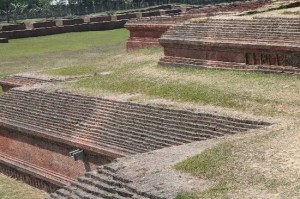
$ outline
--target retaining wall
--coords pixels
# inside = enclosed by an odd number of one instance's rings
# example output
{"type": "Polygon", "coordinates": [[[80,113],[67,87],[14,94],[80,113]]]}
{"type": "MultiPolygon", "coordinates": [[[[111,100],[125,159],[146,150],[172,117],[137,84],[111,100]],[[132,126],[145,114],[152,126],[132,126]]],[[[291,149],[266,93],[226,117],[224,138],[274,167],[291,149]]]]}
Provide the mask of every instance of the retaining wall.
{"type": "Polygon", "coordinates": [[[119,20],[117,21],[102,22],[94,23],[88,23],[73,25],[59,26],[44,28],[38,28],[30,30],[7,31],[1,32],[0,33],[0,37],[2,38],[13,39],[22,38],[33,37],[51,35],[56,34],[73,32],[90,31],[95,31],[106,30],[123,28],[125,23],[126,23],[126,20],[119,20]]]}

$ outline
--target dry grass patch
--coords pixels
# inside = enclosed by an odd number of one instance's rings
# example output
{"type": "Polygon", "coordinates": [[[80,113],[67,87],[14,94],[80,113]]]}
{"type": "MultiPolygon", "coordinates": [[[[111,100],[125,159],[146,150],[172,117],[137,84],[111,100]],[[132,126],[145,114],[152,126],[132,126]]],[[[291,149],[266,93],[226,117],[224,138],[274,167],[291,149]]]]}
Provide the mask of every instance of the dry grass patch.
{"type": "Polygon", "coordinates": [[[3,199],[42,199],[46,197],[47,195],[46,193],[41,191],[21,182],[11,178],[5,176],[1,174],[0,175],[0,198],[3,199]]]}

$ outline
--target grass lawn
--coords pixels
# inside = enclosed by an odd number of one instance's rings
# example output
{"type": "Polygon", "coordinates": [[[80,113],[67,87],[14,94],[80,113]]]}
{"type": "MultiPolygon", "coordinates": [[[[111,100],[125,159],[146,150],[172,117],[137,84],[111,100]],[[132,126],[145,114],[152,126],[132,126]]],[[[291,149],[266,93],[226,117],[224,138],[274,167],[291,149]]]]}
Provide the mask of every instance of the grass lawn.
{"type": "Polygon", "coordinates": [[[1,174],[0,175],[0,198],[3,199],[42,199],[46,197],[46,193],[32,187],[16,180],[5,176],[1,174]]]}
{"type": "Polygon", "coordinates": [[[134,94],[129,100],[135,101],[160,100],[170,100],[178,107],[185,104],[206,105],[213,106],[231,111],[236,111],[279,119],[282,124],[279,129],[271,130],[267,132],[223,143],[204,153],[176,165],[176,169],[215,181],[215,186],[203,193],[183,193],[178,195],[177,199],[192,198],[262,198],[276,198],[281,197],[292,198],[300,195],[300,184],[299,173],[300,161],[299,157],[300,127],[300,77],[284,75],[232,71],[210,70],[203,70],[192,68],[182,68],[156,65],[158,61],[163,55],[162,49],[156,48],[126,52],[125,45],[129,33],[123,29],[110,31],[74,33],[24,39],[12,40],[7,44],[0,44],[0,76],[21,72],[34,72],[56,76],[79,75],[89,75],[77,81],[55,85],[62,89],[87,95],[107,95],[134,94]]]}

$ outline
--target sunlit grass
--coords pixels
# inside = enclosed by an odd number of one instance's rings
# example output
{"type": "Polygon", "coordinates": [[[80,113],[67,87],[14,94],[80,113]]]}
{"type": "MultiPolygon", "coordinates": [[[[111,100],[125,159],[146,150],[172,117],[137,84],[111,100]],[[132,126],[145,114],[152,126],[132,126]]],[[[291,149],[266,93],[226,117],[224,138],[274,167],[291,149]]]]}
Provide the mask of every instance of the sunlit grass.
{"type": "Polygon", "coordinates": [[[28,185],[16,180],[5,176],[1,174],[0,175],[0,198],[3,199],[42,199],[46,197],[47,195],[46,193],[42,191],[32,187],[28,185]]]}

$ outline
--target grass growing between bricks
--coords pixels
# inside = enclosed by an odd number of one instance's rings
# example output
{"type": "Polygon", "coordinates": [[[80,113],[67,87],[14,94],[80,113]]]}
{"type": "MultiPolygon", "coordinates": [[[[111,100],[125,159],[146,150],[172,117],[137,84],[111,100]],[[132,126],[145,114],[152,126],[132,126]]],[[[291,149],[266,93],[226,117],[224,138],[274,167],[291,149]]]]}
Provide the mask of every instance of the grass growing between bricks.
{"type": "Polygon", "coordinates": [[[42,199],[46,197],[48,195],[44,192],[43,192],[40,190],[30,187],[30,186],[23,183],[14,179],[7,177],[1,174],[0,175],[0,198],[3,199],[42,199]]]}

